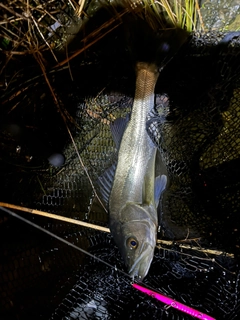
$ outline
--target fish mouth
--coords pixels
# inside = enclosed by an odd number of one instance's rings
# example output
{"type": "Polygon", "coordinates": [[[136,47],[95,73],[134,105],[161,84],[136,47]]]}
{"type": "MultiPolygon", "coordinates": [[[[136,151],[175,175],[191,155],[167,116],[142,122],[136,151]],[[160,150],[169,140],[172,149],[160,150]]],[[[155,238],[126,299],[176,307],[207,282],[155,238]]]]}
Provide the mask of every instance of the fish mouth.
{"type": "Polygon", "coordinates": [[[143,279],[147,274],[151,264],[153,258],[154,248],[148,243],[144,243],[144,245],[141,251],[142,251],[140,255],[133,264],[129,270],[129,274],[132,279],[137,278],[143,280],[143,279]]]}

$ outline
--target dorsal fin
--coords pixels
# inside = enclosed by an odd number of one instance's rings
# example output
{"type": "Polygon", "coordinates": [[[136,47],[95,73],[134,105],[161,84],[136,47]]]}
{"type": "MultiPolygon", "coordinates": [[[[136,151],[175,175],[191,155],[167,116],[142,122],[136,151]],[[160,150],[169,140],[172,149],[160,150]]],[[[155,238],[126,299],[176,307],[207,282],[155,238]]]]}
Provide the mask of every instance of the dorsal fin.
{"type": "Polygon", "coordinates": [[[97,181],[100,188],[101,197],[102,199],[108,207],[109,198],[112,188],[114,178],[115,174],[116,168],[117,163],[114,163],[112,166],[105,170],[105,172],[99,177],[98,177],[97,181]]]}
{"type": "Polygon", "coordinates": [[[114,142],[115,142],[117,149],[119,149],[121,142],[122,137],[126,128],[127,124],[129,120],[129,115],[127,115],[126,118],[120,118],[116,119],[113,123],[110,124],[110,127],[114,142]]]}

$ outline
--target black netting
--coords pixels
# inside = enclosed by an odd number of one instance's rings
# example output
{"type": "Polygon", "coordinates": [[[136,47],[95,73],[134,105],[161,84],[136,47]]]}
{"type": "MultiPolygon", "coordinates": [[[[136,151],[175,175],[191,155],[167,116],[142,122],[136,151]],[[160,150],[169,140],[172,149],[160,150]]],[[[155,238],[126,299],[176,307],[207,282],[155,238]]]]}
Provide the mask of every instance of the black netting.
{"type": "MultiPolygon", "coordinates": [[[[240,103],[240,64],[240,36],[233,37],[227,42],[220,42],[224,37],[223,33],[196,34],[192,39],[166,67],[161,73],[156,89],[156,108],[149,117],[147,127],[149,133],[161,152],[171,181],[162,200],[163,212],[160,225],[159,238],[170,242],[161,242],[155,253],[149,273],[144,282],[151,287],[217,319],[238,319],[240,312],[239,279],[239,163],[240,141],[239,125],[240,103]]],[[[25,214],[28,219],[110,263],[111,268],[96,260],[1,212],[0,219],[0,315],[2,319],[123,319],[191,319],[191,317],[182,313],[138,292],[131,287],[130,279],[116,269],[124,270],[122,259],[110,235],[62,222],[25,214]]],[[[13,92],[5,93],[2,114],[5,122],[1,126],[1,161],[2,201],[26,206],[76,219],[107,226],[108,217],[96,198],[63,122],[52,102],[52,98],[43,79],[27,82],[23,74],[19,84],[19,96],[13,96],[13,92]],[[52,152],[61,152],[65,157],[65,164],[60,168],[52,168],[46,159],[52,152]],[[21,134],[12,132],[13,123],[21,134]]],[[[59,98],[66,107],[69,122],[79,154],[96,188],[96,180],[114,161],[116,153],[109,126],[111,121],[130,112],[134,93],[134,71],[127,62],[109,60],[110,67],[106,70],[106,61],[110,55],[108,41],[106,41],[106,57],[101,53],[82,63],[76,62],[72,71],[75,82],[71,81],[68,70],[61,69],[49,75],[59,98]]]]}

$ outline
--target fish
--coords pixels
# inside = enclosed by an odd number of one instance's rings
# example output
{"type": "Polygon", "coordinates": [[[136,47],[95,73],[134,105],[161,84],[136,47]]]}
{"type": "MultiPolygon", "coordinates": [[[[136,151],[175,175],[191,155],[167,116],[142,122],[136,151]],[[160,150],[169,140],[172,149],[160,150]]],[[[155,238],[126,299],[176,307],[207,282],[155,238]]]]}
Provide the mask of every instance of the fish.
{"type": "Polygon", "coordinates": [[[117,119],[111,126],[112,135],[118,149],[118,156],[117,163],[107,170],[105,178],[101,177],[101,184],[105,201],[109,202],[109,227],[114,240],[118,247],[128,270],[129,275],[132,279],[137,278],[142,280],[148,273],[153,257],[157,239],[158,217],[157,210],[159,199],[167,184],[167,175],[161,174],[156,177],[155,170],[156,155],[158,151],[148,134],[146,128],[146,123],[148,115],[154,107],[154,91],[159,73],[157,66],[151,63],[139,62],[136,65],[136,82],[135,95],[131,113],[130,119],[117,119]],[[112,187],[109,181],[113,180],[112,187]]]}

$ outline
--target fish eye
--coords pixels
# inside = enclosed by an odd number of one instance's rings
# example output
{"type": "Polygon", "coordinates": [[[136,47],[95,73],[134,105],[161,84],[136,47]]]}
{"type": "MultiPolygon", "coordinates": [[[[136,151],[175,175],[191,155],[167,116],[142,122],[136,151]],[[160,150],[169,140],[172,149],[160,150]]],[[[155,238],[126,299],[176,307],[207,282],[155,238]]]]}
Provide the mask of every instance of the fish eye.
{"type": "Polygon", "coordinates": [[[130,249],[136,249],[138,245],[138,243],[136,239],[134,238],[130,238],[127,240],[127,244],[130,249]]]}

